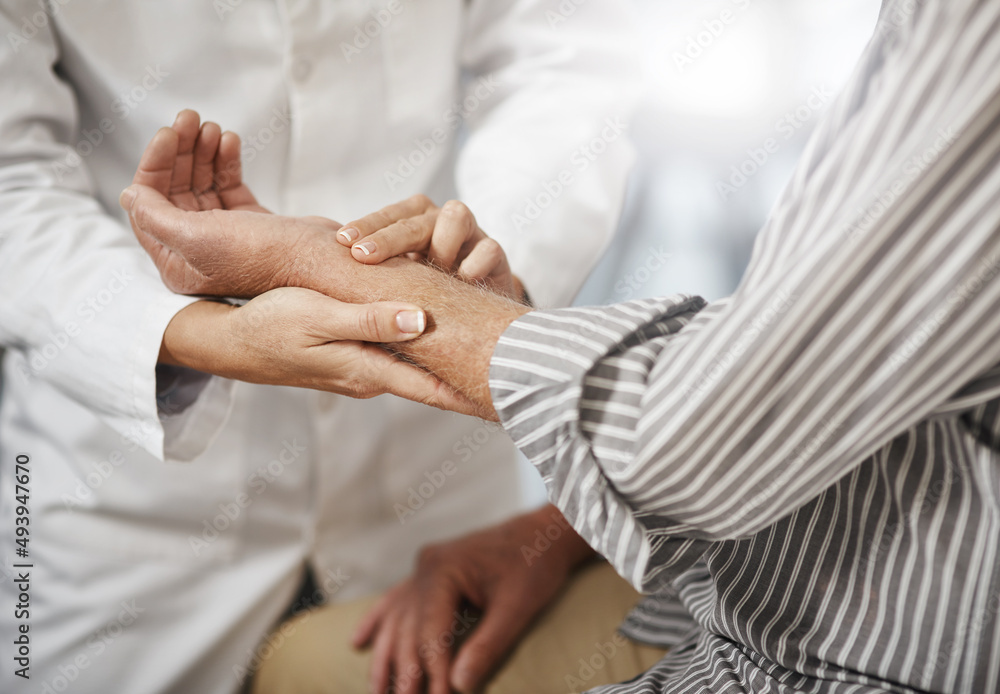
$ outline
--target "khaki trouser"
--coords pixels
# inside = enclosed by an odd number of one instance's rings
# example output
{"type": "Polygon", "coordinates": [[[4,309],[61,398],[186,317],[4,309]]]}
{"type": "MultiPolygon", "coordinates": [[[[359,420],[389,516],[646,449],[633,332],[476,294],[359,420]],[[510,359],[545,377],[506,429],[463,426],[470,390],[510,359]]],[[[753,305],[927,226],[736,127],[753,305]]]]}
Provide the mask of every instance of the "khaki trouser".
{"type": "MultiPolygon", "coordinates": [[[[617,633],[616,629],[640,596],[605,563],[590,566],[579,572],[567,588],[539,618],[499,669],[484,690],[485,694],[561,694],[582,691],[599,685],[629,680],[648,669],[664,655],[666,651],[634,643],[617,633]]],[[[370,598],[352,603],[328,605],[295,617],[282,630],[286,636],[271,656],[261,664],[253,686],[253,694],[369,694],[368,679],[370,652],[357,652],[350,646],[350,638],[356,625],[378,598],[370,598]]]]}

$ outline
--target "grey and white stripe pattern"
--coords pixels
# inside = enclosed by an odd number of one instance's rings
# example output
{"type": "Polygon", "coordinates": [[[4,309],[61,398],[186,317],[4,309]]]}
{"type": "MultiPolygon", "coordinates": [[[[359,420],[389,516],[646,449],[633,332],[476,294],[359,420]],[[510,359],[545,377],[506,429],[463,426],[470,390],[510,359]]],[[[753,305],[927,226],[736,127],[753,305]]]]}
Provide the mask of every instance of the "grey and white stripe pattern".
{"type": "Polygon", "coordinates": [[[552,498],[582,536],[639,588],[654,595],[624,626],[630,634],[675,647],[661,663],[635,682],[601,689],[608,692],[1000,692],[1000,232],[1000,1],[907,0],[888,4],[855,76],[815,134],[788,189],[759,237],[748,273],[732,298],[708,306],[697,298],[671,297],[600,308],[534,312],[515,322],[500,340],[490,370],[494,402],[507,430],[544,476],[552,498]],[[677,611],[677,597],[692,619],[687,625],[677,611]]]}

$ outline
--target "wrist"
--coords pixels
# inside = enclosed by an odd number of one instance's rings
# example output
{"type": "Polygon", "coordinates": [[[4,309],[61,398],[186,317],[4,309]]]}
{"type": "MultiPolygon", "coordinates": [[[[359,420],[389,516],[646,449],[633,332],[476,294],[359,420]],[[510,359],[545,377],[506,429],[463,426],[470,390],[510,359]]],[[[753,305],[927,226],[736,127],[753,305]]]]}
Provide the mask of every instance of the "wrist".
{"type": "Polygon", "coordinates": [[[289,250],[290,257],[281,276],[279,286],[295,286],[314,290],[339,300],[357,303],[361,295],[355,282],[357,271],[361,265],[350,256],[350,249],[344,247],[336,239],[336,232],[340,225],[330,220],[319,217],[308,217],[295,220],[303,227],[296,232],[296,239],[289,250]]]}
{"type": "Polygon", "coordinates": [[[533,534],[536,538],[539,531],[546,539],[551,541],[551,546],[549,550],[555,563],[569,574],[583,564],[596,556],[596,552],[579,536],[556,506],[549,504],[531,513],[530,523],[533,527],[533,534]]]}
{"type": "Polygon", "coordinates": [[[218,361],[220,348],[219,339],[220,327],[234,307],[219,302],[202,300],[190,304],[177,313],[168,324],[162,339],[158,363],[184,367],[208,373],[215,373],[215,366],[218,361]]]}

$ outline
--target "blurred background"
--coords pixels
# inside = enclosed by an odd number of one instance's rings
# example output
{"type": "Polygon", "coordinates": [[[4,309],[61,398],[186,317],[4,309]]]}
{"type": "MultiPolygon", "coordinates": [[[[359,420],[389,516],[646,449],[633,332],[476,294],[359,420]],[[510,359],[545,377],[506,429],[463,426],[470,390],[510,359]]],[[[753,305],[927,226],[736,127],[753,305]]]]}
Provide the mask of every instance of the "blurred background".
{"type": "MultiPolygon", "coordinates": [[[[705,0],[696,3],[679,0],[633,0],[640,16],[646,75],[644,94],[631,131],[638,157],[618,235],[577,298],[577,305],[594,305],[676,293],[697,294],[711,301],[733,293],[750,258],[753,241],[787,183],[815,125],[846,82],[873,33],[881,0],[705,0]]],[[[546,492],[532,466],[524,459],[524,478],[528,496],[541,504],[546,492]]]]}
{"type": "Polygon", "coordinates": [[[695,3],[676,0],[634,0],[640,16],[647,77],[643,100],[632,130],[639,156],[618,237],[578,298],[577,304],[600,304],[679,292],[698,294],[711,301],[731,294],[748,262],[753,240],[790,177],[812,129],[846,81],[873,32],[880,4],[879,0],[708,0],[695,3]]]}

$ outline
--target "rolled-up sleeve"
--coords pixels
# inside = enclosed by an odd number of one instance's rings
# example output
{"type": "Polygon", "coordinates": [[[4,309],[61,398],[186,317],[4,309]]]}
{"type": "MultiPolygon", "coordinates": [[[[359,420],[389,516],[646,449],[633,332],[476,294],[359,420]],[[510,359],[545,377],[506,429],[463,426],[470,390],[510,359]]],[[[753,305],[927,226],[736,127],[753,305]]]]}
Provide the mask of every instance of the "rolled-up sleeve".
{"type": "Polygon", "coordinates": [[[490,382],[499,415],[516,441],[546,478],[551,495],[580,533],[639,587],[650,589],[659,574],[687,564],[702,544],[749,537],[791,515],[903,433],[928,418],[995,397],[995,367],[1000,361],[1000,128],[1000,74],[995,43],[979,42],[986,30],[975,20],[976,6],[928,5],[919,19],[970,47],[954,77],[942,77],[941,61],[887,38],[874,41],[854,78],[816,132],[797,171],[756,244],[751,265],[733,296],[704,308],[699,300],[674,298],[595,309],[533,313],[513,323],[496,348],[490,382]]]}

